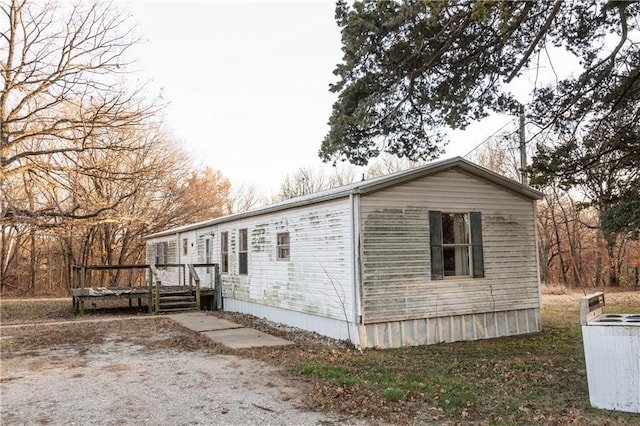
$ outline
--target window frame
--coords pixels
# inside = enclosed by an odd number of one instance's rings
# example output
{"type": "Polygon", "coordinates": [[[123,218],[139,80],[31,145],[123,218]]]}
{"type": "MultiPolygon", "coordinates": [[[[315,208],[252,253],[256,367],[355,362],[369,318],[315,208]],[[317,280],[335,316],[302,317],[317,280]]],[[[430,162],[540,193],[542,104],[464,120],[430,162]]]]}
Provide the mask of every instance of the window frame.
{"type": "Polygon", "coordinates": [[[238,230],[238,275],[248,275],[248,228],[242,228],[238,230]]]}
{"type": "Polygon", "coordinates": [[[286,261],[290,260],[290,232],[280,232],[282,233],[277,233],[276,238],[276,259],[279,261],[286,261]],[[286,242],[281,240],[282,237],[286,237],[286,242]]]}
{"type": "Polygon", "coordinates": [[[221,273],[229,273],[229,265],[228,261],[229,257],[228,252],[228,231],[222,231],[220,234],[220,243],[221,269],[221,273]]]}
{"type": "MultiPolygon", "coordinates": [[[[208,265],[212,263],[212,247],[213,239],[211,238],[205,238],[204,243],[205,241],[205,263],[208,265]]],[[[210,266],[206,266],[206,272],[208,275],[211,271],[211,267],[210,266]]]]}
{"type": "Polygon", "coordinates": [[[430,256],[431,260],[431,280],[470,278],[484,278],[484,266],[481,212],[461,212],[449,211],[445,212],[437,211],[429,211],[430,256]],[[444,243],[443,230],[443,216],[447,214],[465,214],[467,221],[467,234],[469,239],[468,244],[444,243]],[[468,247],[469,267],[469,274],[459,275],[445,275],[444,260],[444,247],[460,247],[462,246],[468,247]]]}
{"type": "Polygon", "coordinates": [[[183,256],[187,256],[188,254],[188,238],[183,238],[182,241],[182,252],[183,256]]]}
{"type": "Polygon", "coordinates": [[[471,276],[472,266],[470,232],[470,223],[468,213],[442,212],[442,229],[443,271],[444,277],[466,277],[471,276]],[[458,224],[455,218],[463,218],[462,225],[462,240],[461,242],[455,228],[458,224]],[[449,235],[449,227],[445,225],[447,217],[451,217],[451,235],[449,235]],[[461,261],[457,263],[457,259],[460,253],[465,257],[466,255],[466,262],[461,261]],[[451,256],[453,259],[453,269],[446,267],[451,256]],[[462,273],[456,273],[460,267],[462,273]],[[457,249],[466,249],[460,252],[457,249]],[[451,255],[446,254],[451,250],[451,255]]]}
{"type": "Polygon", "coordinates": [[[155,265],[163,265],[167,264],[168,258],[168,241],[163,241],[155,243],[155,265]]]}

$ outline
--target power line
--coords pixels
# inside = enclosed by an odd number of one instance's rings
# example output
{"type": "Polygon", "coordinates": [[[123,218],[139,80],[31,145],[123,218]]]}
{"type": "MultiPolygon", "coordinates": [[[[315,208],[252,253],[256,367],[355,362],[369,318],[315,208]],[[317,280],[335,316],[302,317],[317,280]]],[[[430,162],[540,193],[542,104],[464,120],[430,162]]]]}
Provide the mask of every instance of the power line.
{"type": "Polygon", "coordinates": [[[506,127],[509,125],[514,123],[515,119],[515,118],[509,121],[477,145],[464,155],[465,158],[481,146],[486,143],[492,138],[506,127]]]}

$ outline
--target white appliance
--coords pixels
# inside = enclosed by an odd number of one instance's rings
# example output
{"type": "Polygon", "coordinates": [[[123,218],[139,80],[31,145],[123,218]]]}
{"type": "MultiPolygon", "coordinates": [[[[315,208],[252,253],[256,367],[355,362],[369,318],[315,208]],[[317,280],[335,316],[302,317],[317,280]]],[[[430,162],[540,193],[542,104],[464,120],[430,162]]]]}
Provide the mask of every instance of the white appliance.
{"type": "Polygon", "coordinates": [[[581,298],[581,322],[590,400],[591,405],[596,408],[640,413],[640,314],[632,314],[604,313],[603,309],[605,305],[604,293],[598,292],[581,298]]]}

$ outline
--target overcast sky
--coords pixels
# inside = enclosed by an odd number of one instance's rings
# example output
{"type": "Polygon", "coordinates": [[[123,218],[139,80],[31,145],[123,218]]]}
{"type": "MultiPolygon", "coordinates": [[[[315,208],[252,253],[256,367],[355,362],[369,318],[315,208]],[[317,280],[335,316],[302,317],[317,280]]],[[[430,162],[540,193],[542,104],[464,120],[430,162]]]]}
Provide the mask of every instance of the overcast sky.
{"type": "MultiPolygon", "coordinates": [[[[162,96],[169,104],[166,114],[166,121],[174,135],[194,158],[194,166],[208,165],[222,172],[235,185],[252,184],[266,193],[276,193],[285,177],[302,167],[316,167],[322,164],[317,155],[321,142],[328,130],[327,122],[336,96],[328,91],[329,84],[336,81],[332,72],[342,55],[339,29],[335,22],[333,1],[171,1],[139,0],[125,4],[144,42],[135,52],[142,77],[151,80],[151,88],[157,92],[162,88],[162,96]]],[[[512,118],[501,116],[469,131],[455,135],[445,157],[464,154],[512,118]]]]}

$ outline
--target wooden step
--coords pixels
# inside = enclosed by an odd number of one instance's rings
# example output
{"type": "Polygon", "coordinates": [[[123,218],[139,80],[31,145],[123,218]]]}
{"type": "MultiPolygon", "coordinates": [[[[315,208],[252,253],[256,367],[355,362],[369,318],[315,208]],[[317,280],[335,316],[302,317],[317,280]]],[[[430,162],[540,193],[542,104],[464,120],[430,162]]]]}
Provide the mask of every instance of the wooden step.
{"type": "Polygon", "coordinates": [[[160,297],[182,296],[187,296],[192,297],[194,296],[193,292],[187,290],[185,291],[180,291],[162,292],[160,293],[160,297]]]}
{"type": "Polygon", "coordinates": [[[160,294],[158,312],[173,312],[194,310],[198,310],[195,296],[189,291],[174,291],[160,294]]]}
{"type": "Polygon", "coordinates": [[[197,309],[197,307],[195,306],[191,308],[180,307],[178,308],[162,308],[158,311],[159,313],[176,312],[196,311],[197,309]]]}
{"type": "Polygon", "coordinates": [[[191,301],[195,301],[195,297],[190,295],[186,295],[188,296],[160,296],[160,302],[172,302],[191,301]]]}

